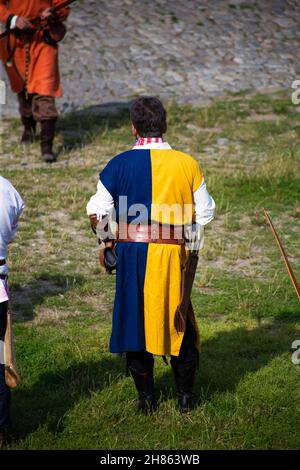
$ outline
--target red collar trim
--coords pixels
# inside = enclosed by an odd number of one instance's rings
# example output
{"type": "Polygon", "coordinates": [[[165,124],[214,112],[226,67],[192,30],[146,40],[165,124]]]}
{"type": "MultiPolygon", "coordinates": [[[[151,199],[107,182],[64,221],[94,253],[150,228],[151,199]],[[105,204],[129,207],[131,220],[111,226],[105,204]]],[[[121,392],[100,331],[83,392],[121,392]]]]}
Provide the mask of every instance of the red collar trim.
{"type": "Polygon", "coordinates": [[[164,142],[163,138],[157,137],[143,137],[141,138],[140,138],[136,141],[135,146],[140,146],[147,145],[155,143],[164,143],[164,142]]]}

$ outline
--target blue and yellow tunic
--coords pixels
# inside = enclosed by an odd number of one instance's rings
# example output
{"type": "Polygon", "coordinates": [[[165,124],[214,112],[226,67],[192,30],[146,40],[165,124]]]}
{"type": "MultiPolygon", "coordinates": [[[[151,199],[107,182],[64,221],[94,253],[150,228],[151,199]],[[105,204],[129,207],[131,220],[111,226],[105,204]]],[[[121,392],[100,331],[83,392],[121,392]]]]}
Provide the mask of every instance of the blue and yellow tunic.
{"type": "MultiPolygon", "coordinates": [[[[110,346],[111,352],[116,353],[131,351],[145,350],[156,355],[179,355],[183,333],[177,333],[174,327],[174,314],[180,301],[182,272],[186,257],[185,247],[180,245],[133,242],[122,242],[117,245],[118,264],[116,279],[116,290],[113,315],[113,325],[110,346]]],[[[201,184],[203,178],[198,163],[189,155],[169,148],[157,149],[140,149],[136,147],[113,158],[100,174],[100,181],[113,198],[117,213],[117,221],[126,219],[128,224],[138,216],[135,210],[142,204],[147,210],[144,215],[139,213],[139,220],[147,216],[148,222],[153,221],[163,224],[183,225],[183,223],[191,223],[193,218],[193,194],[201,184]],[[126,198],[126,213],[120,202],[120,198],[126,198]]]]}

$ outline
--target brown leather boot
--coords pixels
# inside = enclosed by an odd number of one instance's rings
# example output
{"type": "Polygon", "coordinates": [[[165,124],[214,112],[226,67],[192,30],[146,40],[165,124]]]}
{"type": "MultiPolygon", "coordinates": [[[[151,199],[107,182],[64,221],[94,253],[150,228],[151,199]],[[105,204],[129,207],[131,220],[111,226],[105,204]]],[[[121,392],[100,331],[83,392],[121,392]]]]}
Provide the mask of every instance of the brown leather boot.
{"type": "Polygon", "coordinates": [[[45,120],[41,121],[41,149],[42,159],[46,162],[52,163],[56,161],[56,157],[53,151],[53,143],[55,135],[55,129],[56,119],[45,120]]]}
{"type": "Polygon", "coordinates": [[[32,116],[28,117],[26,117],[22,116],[22,122],[24,126],[24,130],[21,139],[21,143],[24,144],[29,144],[33,143],[35,137],[36,131],[36,122],[32,116]]]}

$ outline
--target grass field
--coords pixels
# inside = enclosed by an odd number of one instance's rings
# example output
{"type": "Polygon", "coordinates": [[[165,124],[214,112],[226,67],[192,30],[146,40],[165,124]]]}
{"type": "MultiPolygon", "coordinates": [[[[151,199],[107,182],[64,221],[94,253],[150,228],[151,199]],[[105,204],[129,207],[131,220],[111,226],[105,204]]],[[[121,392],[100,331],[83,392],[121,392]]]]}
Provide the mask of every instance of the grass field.
{"type": "Polygon", "coordinates": [[[201,333],[202,351],[196,387],[199,400],[196,410],[184,417],[178,413],[171,370],[157,357],[155,368],[157,389],[160,399],[158,412],[149,417],[137,415],[133,383],[125,372],[125,360],[108,352],[115,277],[106,275],[99,269],[97,257],[98,248],[85,214],[86,202],[95,190],[99,172],[110,158],[133,145],[126,109],[100,107],[97,113],[89,110],[61,118],[56,144],[60,153],[59,162],[49,166],[39,161],[38,143],[26,149],[17,144],[21,130],[17,119],[2,122],[1,174],[11,180],[27,203],[16,241],[11,247],[9,263],[11,268],[10,282],[15,316],[15,334],[18,363],[23,380],[21,386],[13,392],[12,406],[14,449],[299,449],[300,394],[299,387],[300,367],[291,363],[292,342],[300,337],[300,305],[286,272],[271,233],[264,222],[262,206],[268,210],[281,237],[296,275],[300,280],[300,145],[300,113],[283,91],[268,95],[238,94],[201,109],[170,105],[168,141],[173,147],[191,153],[200,161],[209,189],[217,204],[216,220],[208,227],[194,287],[193,300],[201,333]]]}

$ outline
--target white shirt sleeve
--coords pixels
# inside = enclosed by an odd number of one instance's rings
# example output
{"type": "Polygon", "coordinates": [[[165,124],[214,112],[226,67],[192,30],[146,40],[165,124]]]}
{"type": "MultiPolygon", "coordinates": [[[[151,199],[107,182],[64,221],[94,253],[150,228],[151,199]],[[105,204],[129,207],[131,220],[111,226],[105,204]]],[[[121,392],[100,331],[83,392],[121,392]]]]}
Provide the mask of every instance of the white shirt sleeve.
{"type": "Polygon", "coordinates": [[[195,206],[195,210],[196,220],[197,223],[203,226],[207,224],[212,221],[214,217],[215,207],[215,203],[213,199],[208,192],[204,178],[201,184],[197,190],[193,194],[193,198],[195,206]]]}
{"type": "Polygon", "coordinates": [[[109,192],[99,179],[97,187],[97,191],[95,195],[93,195],[87,205],[86,209],[88,215],[96,214],[98,219],[101,220],[103,216],[107,215],[111,215],[114,209],[114,202],[113,198],[109,192]]]}
{"type": "Polygon", "coordinates": [[[16,24],[18,17],[16,14],[12,19],[10,23],[10,28],[11,30],[16,28],[16,24]]]}
{"type": "Polygon", "coordinates": [[[0,259],[6,259],[7,255],[7,247],[10,242],[14,239],[18,226],[19,218],[25,206],[24,202],[19,194],[9,181],[0,176],[0,259]]]}

